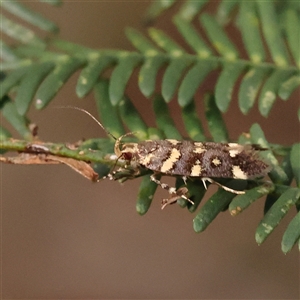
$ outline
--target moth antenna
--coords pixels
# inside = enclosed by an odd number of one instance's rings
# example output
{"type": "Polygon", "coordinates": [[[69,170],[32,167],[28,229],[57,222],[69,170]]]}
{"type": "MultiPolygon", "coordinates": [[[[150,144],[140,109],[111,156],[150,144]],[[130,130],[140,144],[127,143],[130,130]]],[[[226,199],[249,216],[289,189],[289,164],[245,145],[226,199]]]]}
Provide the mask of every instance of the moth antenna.
{"type": "Polygon", "coordinates": [[[103,126],[97,118],[93,116],[90,112],[86,111],[86,110],[79,107],[73,106],[60,106],[56,108],[69,108],[77,110],[83,112],[93,119],[105,132],[107,135],[111,136],[114,140],[118,141],[118,139],[103,126]]]}

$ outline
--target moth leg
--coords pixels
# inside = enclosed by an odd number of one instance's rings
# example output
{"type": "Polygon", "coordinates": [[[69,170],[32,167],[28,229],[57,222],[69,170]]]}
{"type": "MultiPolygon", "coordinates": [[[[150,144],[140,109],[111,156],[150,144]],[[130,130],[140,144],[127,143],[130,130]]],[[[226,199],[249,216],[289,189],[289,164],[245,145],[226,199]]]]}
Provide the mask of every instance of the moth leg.
{"type": "Polygon", "coordinates": [[[158,185],[162,188],[168,191],[171,196],[170,198],[162,200],[162,209],[169,204],[175,203],[179,198],[182,198],[194,205],[194,204],[195,203],[185,196],[187,194],[188,190],[187,188],[181,188],[177,190],[176,189],[175,187],[170,187],[168,184],[164,183],[163,183],[155,177],[155,173],[150,176],[151,181],[155,182],[158,185]]]}
{"type": "Polygon", "coordinates": [[[215,184],[222,188],[226,191],[236,194],[245,194],[245,191],[240,191],[232,189],[221,184],[208,177],[205,177],[201,178],[201,179],[205,188],[206,189],[207,189],[206,182],[207,181],[213,184],[215,184]]]}

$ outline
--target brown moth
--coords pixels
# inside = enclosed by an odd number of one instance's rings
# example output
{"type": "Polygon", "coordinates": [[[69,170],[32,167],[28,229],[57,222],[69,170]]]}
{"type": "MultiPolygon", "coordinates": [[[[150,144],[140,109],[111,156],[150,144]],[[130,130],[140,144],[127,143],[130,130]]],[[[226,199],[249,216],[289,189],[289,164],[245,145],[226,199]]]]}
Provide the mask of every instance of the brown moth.
{"type": "MultiPolygon", "coordinates": [[[[259,151],[266,150],[257,145],[242,145],[235,143],[193,142],[195,141],[180,141],[172,139],[158,140],[147,140],[135,143],[122,143],[122,139],[132,133],[125,134],[118,138],[114,137],[97,119],[88,112],[75,106],[74,108],[84,112],[94,119],[105,132],[115,139],[114,151],[117,157],[117,160],[121,159],[125,160],[127,166],[131,166],[136,176],[141,167],[153,171],[150,179],[169,192],[170,198],[162,200],[162,209],[168,204],[176,202],[180,197],[193,204],[193,202],[187,197],[188,189],[184,188],[177,189],[161,182],[156,175],[181,176],[185,182],[189,178],[200,178],[206,189],[206,181],[216,184],[225,190],[237,194],[244,194],[245,192],[232,189],[220,184],[211,178],[252,179],[265,176],[270,169],[269,165],[259,157],[259,151]]],[[[111,173],[108,177],[115,180],[115,174],[123,170],[120,169],[111,173]]]]}

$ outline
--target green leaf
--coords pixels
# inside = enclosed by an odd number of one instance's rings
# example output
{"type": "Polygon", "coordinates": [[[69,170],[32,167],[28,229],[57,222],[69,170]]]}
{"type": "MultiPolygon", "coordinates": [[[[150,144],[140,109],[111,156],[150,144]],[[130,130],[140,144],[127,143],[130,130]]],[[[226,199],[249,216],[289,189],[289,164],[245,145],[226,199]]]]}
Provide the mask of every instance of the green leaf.
{"type": "Polygon", "coordinates": [[[45,108],[54,97],[61,88],[66,81],[70,78],[72,74],[76,71],[82,66],[84,62],[80,59],[73,57],[65,56],[60,58],[60,61],[58,61],[55,68],[46,78],[42,83],[38,89],[36,96],[37,100],[35,105],[37,109],[41,109],[45,108]]]}
{"type": "Polygon", "coordinates": [[[4,79],[4,81],[1,81],[0,84],[0,99],[4,97],[12,88],[18,85],[24,75],[25,75],[29,68],[29,66],[27,66],[15,70],[9,73],[4,79]]]}
{"type": "Polygon", "coordinates": [[[236,196],[232,201],[229,206],[229,210],[230,214],[234,216],[242,212],[243,211],[254,202],[265,195],[269,194],[270,192],[274,191],[274,185],[266,182],[265,184],[251,189],[246,191],[245,194],[239,195],[236,196]]]}
{"type": "Polygon", "coordinates": [[[295,244],[300,238],[300,212],[297,213],[297,214],[292,220],[289,224],[284,234],[282,239],[281,246],[282,250],[285,254],[290,251],[295,244]]]}
{"type": "Polygon", "coordinates": [[[167,104],[166,104],[161,96],[157,96],[154,98],[153,105],[155,115],[157,127],[162,131],[167,138],[180,140],[182,139],[181,135],[177,129],[172,118],[171,118],[167,104]]]}
{"type": "Polygon", "coordinates": [[[23,79],[18,87],[17,94],[15,100],[17,110],[20,115],[25,115],[29,108],[35,94],[39,86],[44,79],[55,67],[54,63],[50,61],[51,62],[47,62],[39,64],[35,64],[30,67],[23,78],[23,79]]]}
{"type": "Polygon", "coordinates": [[[151,175],[145,175],[143,178],[139,188],[138,197],[136,205],[136,210],[140,215],[144,215],[148,210],[152,202],[154,195],[155,192],[157,188],[157,184],[149,179],[151,175]]]}
{"type": "MultiPolygon", "coordinates": [[[[271,172],[270,170],[269,175],[273,182],[277,183],[278,184],[286,184],[286,182],[289,182],[289,179],[282,168],[279,166],[279,162],[278,161],[274,155],[271,150],[265,150],[267,151],[262,151],[260,155],[264,158],[269,162],[271,163],[272,167],[271,172]]],[[[263,131],[259,125],[257,124],[253,124],[250,129],[251,140],[253,144],[257,144],[263,147],[263,148],[270,149],[270,145],[269,144],[266,139],[263,131]]]]}
{"type": "Polygon", "coordinates": [[[206,58],[212,55],[212,51],[210,49],[203,40],[198,33],[191,23],[190,23],[178,16],[175,16],[173,20],[177,27],[177,28],[185,40],[189,45],[196,53],[200,58],[206,58]]]}
{"type": "Polygon", "coordinates": [[[26,118],[25,117],[18,114],[16,107],[14,103],[8,100],[3,104],[2,111],[3,116],[8,120],[8,121],[17,131],[24,139],[31,139],[32,137],[31,133],[27,126],[28,123],[26,118]]]}
{"type": "Polygon", "coordinates": [[[196,111],[196,109],[194,101],[192,101],[189,105],[185,106],[182,110],[182,118],[184,123],[185,129],[187,132],[190,138],[194,141],[205,141],[206,139],[204,132],[203,127],[196,111]]]}
{"type": "Polygon", "coordinates": [[[300,51],[299,38],[299,34],[298,30],[295,30],[295,28],[300,28],[300,20],[296,10],[288,9],[283,12],[283,22],[290,51],[299,69],[300,65],[300,57],[299,53],[300,51]]]}
{"type": "Polygon", "coordinates": [[[296,179],[297,186],[300,188],[300,143],[297,143],[292,146],[290,161],[291,159],[291,165],[295,179],[296,179]]]}
{"type": "Polygon", "coordinates": [[[96,103],[98,112],[100,116],[104,126],[114,137],[118,138],[125,133],[122,123],[119,116],[117,107],[112,105],[109,98],[109,91],[108,93],[109,86],[109,82],[106,80],[101,80],[95,85],[94,90],[96,103]]]}
{"type": "Polygon", "coordinates": [[[236,195],[232,193],[226,191],[222,189],[219,189],[201,208],[199,212],[195,218],[194,217],[193,224],[194,230],[197,232],[201,232],[205,230],[211,222],[215,219],[217,215],[225,209],[236,195]]]}
{"type": "Polygon", "coordinates": [[[12,14],[34,25],[43,30],[51,32],[55,32],[59,29],[58,28],[54,23],[46,19],[36,12],[32,11],[22,4],[15,1],[5,0],[7,1],[1,1],[0,3],[3,8],[8,11],[12,14]]]}
{"type": "Polygon", "coordinates": [[[185,53],[184,49],[180,46],[173,40],[167,35],[162,31],[155,28],[150,28],[149,31],[148,30],[150,36],[160,48],[164,49],[167,52],[174,57],[176,57],[180,56],[185,53]]]}
{"type": "Polygon", "coordinates": [[[234,86],[237,80],[245,68],[245,64],[243,63],[226,63],[225,62],[224,67],[218,80],[215,88],[215,92],[216,102],[217,106],[221,112],[226,112],[231,101],[233,92],[234,86]]]}
{"type": "Polygon", "coordinates": [[[227,36],[223,29],[216,21],[213,17],[205,13],[203,13],[200,17],[200,22],[207,34],[209,39],[214,46],[217,51],[226,59],[231,61],[237,59],[239,55],[238,51],[234,45],[227,36]]]}
{"type": "Polygon", "coordinates": [[[156,79],[157,74],[160,68],[167,62],[167,58],[162,56],[153,56],[155,57],[150,57],[146,58],[141,68],[140,69],[138,81],[139,87],[142,93],[147,97],[148,97],[152,96],[155,91],[156,79]]]}
{"type": "Polygon", "coordinates": [[[260,17],[263,34],[274,62],[279,66],[287,66],[289,63],[287,52],[282,38],[280,29],[279,22],[275,9],[275,3],[271,1],[263,1],[257,0],[256,3],[260,17]]]}
{"type": "Polygon", "coordinates": [[[201,9],[208,1],[209,0],[196,0],[198,1],[190,0],[186,0],[183,4],[178,13],[179,16],[183,19],[187,21],[192,21],[194,17],[198,14],[201,9]]]}
{"type": "Polygon", "coordinates": [[[130,132],[132,132],[137,136],[139,140],[146,140],[148,137],[147,130],[147,126],[134,106],[130,100],[126,97],[127,98],[123,98],[119,104],[119,109],[121,117],[123,121],[127,126],[129,128],[130,132]]]}
{"type": "Polygon", "coordinates": [[[194,206],[190,203],[185,201],[186,205],[187,205],[188,209],[191,213],[196,211],[196,210],[201,202],[207,190],[206,189],[203,184],[201,180],[188,180],[187,182],[187,186],[190,197],[189,198],[194,202],[194,206]]]}
{"type": "Polygon", "coordinates": [[[159,0],[151,3],[151,6],[148,8],[146,16],[148,20],[148,22],[152,22],[152,20],[156,18],[162,13],[169,8],[174,4],[175,4],[176,0],[159,0]]]}
{"type": "Polygon", "coordinates": [[[241,1],[240,8],[238,18],[238,25],[241,31],[241,35],[243,39],[244,44],[248,54],[252,62],[258,64],[265,60],[265,56],[266,56],[263,43],[260,32],[259,21],[256,10],[256,5],[254,1],[241,1]]]}
{"type": "Polygon", "coordinates": [[[289,188],[283,193],[269,210],[264,217],[257,228],[255,236],[256,242],[259,244],[263,243],[265,240],[276,227],[287,213],[295,204],[299,200],[300,196],[300,190],[297,188],[289,188]]]}
{"type": "Polygon", "coordinates": [[[231,14],[235,7],[239,2],[240,1],[234,0],[228,1],[226,0],[222,0],[218,6],[217,15],[216,14],[217,19],[220,24],[226,24],[230,18],[230,14],[231,14]]]}
{"type": "Polygon", "coordinates": [[[205,112],[209,128],[209,130],[215,142],[227,142],[229,139],[227,129],[221,114],[217,107],[215,102],[215,98],[211,95],[207,94],[204,98],[205,112]]]}
{"type": "Polygon", "coordinates": [[[83,69],[80,74],[77,83],[76,90],[76,94],[81,98],[85,96],[92,90],[94,86],[97,82],[99,75],[103,73],[106,68],[110,67],[114,62],[115,64],[115,59],[111,56],[107,55],[97,54],[97,56],[89,61],[87,65],[83,69]]]}
{"type": "Polygon", "coordinates": [[[261,68],[257,67],[259,68],[253,68],[248,71],[243,78],[242,82],[241,83],[238,96],[239,102],[239,106],[241,110],[246,115],[253,106],[257,95],[261,85],[263,82],[264,78],[268,75],[269,71],[267,68],[261,68]]]}
{"type": "Polygon", "coordinates": [[[45,44],[41,39],[37,37],[33,31],[26,28],[14,22],[2,15],[0,15],[1,23],[1,31],[13,39],[14,39],[22,43],[29,44],[33,45],[40,48],[44,48],[45,44]]]}
{"type": "Polygon", "coordinates": [[[109,93],[111,101],[113,105],[117,105],[123,97],[128,81],[134,70],[141,61],[141,56],[136,54],[129,54],[124,52],[124,55],[121,54],[118,65],[115,68],[111,76],[110,80],[109,93]]]}
{"type": "Polygon", "coordinates": [[[181,107],[185,107],[185,106],[190,104],[196,92],[200,85],[205,79],[211,71],[217,67],[217,63],[203,60],[198,62],[190,68],[184,77],[181,84],[180,85],[178,93],[178,102],[181,107]]]}
{"type": "Polygon", "coordinates": [[[278,92],[280,84],[281,83],[283,82],[292,75],[293,75],[294,71],[295,70],[280,70],[278,69],[273,72],[265,82],[261,91],[259,99],[259,110],[262,115],[266,117],[267,117],[276,99],[276,96],[278,92]]]}
{"type": "MultiPolygon", "coordinates": [[[[12,48],[7,45],[4,41],[0,40],[0,50],[1,48],[0,54],[0,58],[4,61],[12,62],[20,60],[18,56],[12,48]]],[[[3,68],[1,65],[1,70],[3,70],[3,68]]],[[[3,65],[3,62],[2,63],[3,65]]]]}
{"type": "Polygon", "coordinates": [[[171,61],[164,74],[162,82],[162,95],[167,103],[168,102],[170,101],[174,95],[178,87],[180,79],[182,78],[183,74],[186,70],[192,63],[194,61],[189,58],[185,57],[181,57],[171,61]]]}
{"type": "Polygon", "coordinates": [[[280,86],[278,93],[279,97],[285,100],[289,99],[289,98],[295,89],[300,86],[300,77],[299,75],[296,75],[292,76],[287,80],[283,82],[280,86]]]}
{"type": "Polygon", "coordinates": [[[149,56],[153,56],[158,54],[161,53],[157,47],[156,47],[145,37],[137,30],[132,28],[127,28],[125,32],[127,37],[131,42],[137,50],[149,56]]]}

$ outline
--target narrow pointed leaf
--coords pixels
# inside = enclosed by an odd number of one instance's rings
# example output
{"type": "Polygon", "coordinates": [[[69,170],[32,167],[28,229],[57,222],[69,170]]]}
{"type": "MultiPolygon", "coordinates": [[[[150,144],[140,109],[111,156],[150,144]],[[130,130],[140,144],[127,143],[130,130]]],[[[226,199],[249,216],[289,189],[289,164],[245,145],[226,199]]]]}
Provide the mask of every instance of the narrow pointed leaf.
{"type": "Polygon", "coordinates": [[[188,0],[184,2],[184,3],[181,7],[178,13],[178,16],[183,19],[187,21],[192,21],[195,16],[199,13],[202,8],[208,1],[209,0],[200,0],[196,1],[192,0],[188,0]]]}
{"type": "Polygon", "coordinates": [[[215,102],[215,98],[211,95],[207,94],[204,99],[205,111],[206,116],[210,132],[212,137],[215,142],[227,142],[229,138],[225,123],[222,117],[222,115],[218,109],[215,102]]]}
{"type": "Polygon", "coordinates": [[[188,22],[180,17],[179,16],[175,16],[173,20],[181,34],[185,40],[189,45],[196,53],[199,57],[204,58],[206,58],[212,55],[212,51],[210,49],[190,22],[188,22]]]}
{"type": "Polygon", "coordinates": [[[88,65],[84,67],[79,76],[76,87],[76,91],[77,95],[81,98],[87,95],[93,88],[102,72],[109,67],[116,61],[113,57],[99,54],[100,55],[96,58],[89,61],[88,65]]]}
{"type": "Polygon", "coordinates": [[[254,1],[241,1],[240,8],[238,18],[238,25],[241,31],[241,35],[243,39],[245,47],[247,51],[249,58],[250,56],[251,61],[257,64],[265,60],[265,56],[266,56],[264,47],[260,31],[259,21],[256,10],[256,5],[254,1]]]}
{"type": "Polygon", "coordinates": [[[64,56],[57,64],[55,68],[46,78],[42,83],[39,88],[36,95],[37,100],[35,105],[37,109],[41,109],[47,106],[67,80],[71,77],[71,75],[81,67],[84,62],[80,59],[67,56],[64,56]]]}
{"type": "Polygon", "coordinates": [[[119,109],[121,117],[123,121],[127,126],[130,131],[130,132],[134,132],[134,135],[138,137],[139,140],[145,140],[148,138],[147,133],[147,126],[146,124],[141,117],[141,116],[130,100],[126,97],[120,101],[119,105],[119,109]]]}
{"type": "MultiPolygon", "coordinates": [[[[269,175],[273,182],[277,183],[278,184],[287,184],[285,183],[290,181],[288,177],[280,166],[278,161],[274,155],[271,150],[265,150],[260,153],[261,157],[266,159],[266,161],[270,163],[272,167],[271,172],[270,170],[269,175]]],[[[253,124],[250,129],[251,140],[253,144],[258,144],[264,148],[269,149],[270,149],[270,146],[265,137],[264,133],[261,128],[258,124],[253,124]]]]}
{"type": "Polygon", "coordinates": [[[32,65],[28,70],[26,75],[18,87],[17,94],[15,100],[16,105],[19,115],[25,115],[30,107],[30,104],[33,100],[35,94],[39,86],[46,76],[53,70],[55,66],[53,62],[44,62],[46,63],[32,65]]]}
{"type": "Polygon", "coordinates": [[[274,191],[274,185],[266,182],[265,184],[251,189],[246,191],[246,193],[241,195],[237,195],[232,201],[229,206],[229,210],[230,214],[234,216],[242,212],[243,211],[254,202],[265,195],[269,194],[270,192],[274,191]]]}
{"type": "MultiPolygon", "coordinates": [[[[11,62],[19,60],[19,58],[18,56],[13,49],[4,42],[5,41],[0,40],[0,50],[1,48],[0,54],[0,58],[4,61],[11,62]]],[[[2,67],[1,68],[2,70],[2,67]]]]}
{"type": "Polygon", "coordinates": [[[239,106],[241,110],[244,114],[247,114],[254,104],[259,90],[261,85],[262,84],[264,79],[268,74],[270,70],[266,68],[251,68],[245,75],[241,83],[238,95],[239,102],[239,106]]]}
{"type": "Polygon", "coordinates": [[[138,31],[135,29],[131,28],[127,28],[126,31],[126,35],[127,37],[131,42],[137,50],[147,55],[152,55],[152,56],[156,54],[156,55],[160,52],[158,48],[153,45],[147,38],[138,31]]]}
{"type": "Polygon", "coordinates": [[[264,217],[257,228],[255,236],[256,242],[259,244],[263,243],[264,241],[276,227],[287,213],[295,204],[299,200],[300,196],[300,190],[297,188],[289,188],[283,193],[269,210],[264,217]]]}
{"type": "Polygon", "coordinates": [[[1,1],[1,6],[12,14],[38,27],[43,30],[47,31],[54,32],[58,30],[58,27],[52,22],[46,19],[36,12],[34,12],[29,9],[25,6],[15,1],[1,1]]]}
{"type": "Polygon", "coordinates": [[[232,193],[227,192],[222,189],[219,189],[201,208],[199,212],[195,218],[194,217],[193,224],[194,230],[197,232],[201,232],[205,230],[211,222],[215,219],[217,215],[225,209],[236,195],[232,193]]]}
{"type": "Polygon", "coordinates": [[[257,0],[256,3],[259,12],[263,34],[274,62],[279,66],[287,66],[289,62],[287,52],[285,46],[284,41],[281,35],[281,29],[279,25],[280,24],[276,12],[275,7],[275,3],[271,1],[263,1],[257,0]]]}
{"type": "Polygon", "coordinates": [[[172,118],[171,118],[167,104],[166,104],[161,96],[156,96],[153,102],[153,106],[155,114],[157,126],[164,134],[167,138],[180,140],[182,139],[181,135],[177,129],[172,118]]]}
{"type": "Polygon", "coordinates": [[[205,30],[207,34],[209,39],[218,52],[227,59],[229,60],[233,60],[237,59],[239,55],[238,51],[234,45],[229,39],[223,28],[219,25],[213,17],[205,13],[203,13],[200,17],[200,21],[205,30]]]}
{"type": "Polygon", "coordinates": [[[137,211],[140,215],[144,215],[148,210],[152,202],[154,195],[155,192],[157,188],[157,184],[152,181],[151,182],[150,175],[145,175],[143,178],[139,188],[138,197],[136,205],[136,209],[137,211]]]}
{"type": "Polygon", "coordinates": [[[288,79],[282,83],[279,89],[278,94],[281,99],[286,100],[290,97],[294,90],[300,86],[300,77],[299,75],[295,75],[293,76],[292,76],[288,79]]]}
{"type": "Polygon", "coordinates": [[[300,51],[299,34],[298,30],[294,30],[297,28],[300,28],[300,20],[296,10],[288,9],[284,12],[283,20],[284,26],[284,27],[286,34],[287,40],[291,54],[292,54],[294,60],[298,67],[300,67],[300,54],[299,56],[300,51]]]}
{"type": "Polygon", "coordinates": [[[194,101],[192,101],[189,105],[185,106],[182,110],[182,118],[184,123],[185,129],[189,136],[193,141],[205,141],[205,137],[203,127],[196,111],[196,109],[194,101]]]}
{"type": "Polygon", "coordinates": [[[265,201],[264,205],[263,214],[265,215],[278,199],[279,197],[278,193],[276,193],[277,191],[276,192],[268,194],[265,201]]]}
{"type": "Polygon", "coordinates": [[[139,87],[142,93],[147,97],[148,97],[152,96],[155,91],[156,81],[157,74],[160,68],[167,62],[167,58],[164,56],[152,56],[154,57],[150,57],[146,58],[141,68],[140,69],[138,80],[139,87]]]}
{"type": "Polygon", "coordinates": [[[188,209],[191,213],[196,211],[204,196],[207,190],[205,188],[201,180],[192,180],[194,181],[188,180],[187,182],[187,186],[190,197],[189,198],[194,202],[194,206],[190,203],[186,203],[188,208],[188,209]]]}
{"type": "MultiPolygon", "coordinates": [[[[52,45],[61,50],[63,50],[63,52],[67,52],[68,54],[72,54],[76,53],[79,57],[82,57],[86,59],[89,59],[93,57],[98,55],[98,52],[96,52],[90,48],[68,41],[60,39],[55,39],[52,44],[52,45]]],[[[111,54],[115,52],[112,49],[111,54]]]]}
{"type": "MultiPolygon", "coordinates": [[[[294,175],[291,163],[291,150],[290,152],[286,154],[283,158],[281,163],[281,167],[287,176],[289,180],[287,182],[286,180],[286,185],[291,185],[292,182],[294,178],[294,175]]],[[[300,158],[300,152],[298,156],[299,160],[300,158]]],[[[300,173],[300,170],[299,171],[300,173]]]]}
{"type": "Polygon", "coordinates": [[[150,7],[148,8],[146,18],[147,16],[148,22],[151,22],[167,9],[171,7],[176,1],[177,0],[159,0],[151,3],[150,7]]]}
{"type": "Polygon", "coordinates": [[[18,114],[16,107],[14,103],[10,101],[8,101],[3,105],[2,109],[2,113],[3,115],[7,120],[17,131],[24,139],[30,139],[32,136],[30,131],[27,126],[27,121],[25,117],[18,114]]]}
{"type": "Polygon", "coordinates": [[[136,54],[131,55],[125,54],[123,54],[125,55],[120,57],[118,65],[115,68],[111,76],[110,80],[109,93],[111,101],[113,105],[117,105],[122,98],[125,92],[125,91],[128,81],[132,74],[134,70],[138,65],[141,61],[141,56],[136,54]]]}
{"type": "Polygon", "coordinates": [[[260,94],[259,99],[259,109],[260,113],[264,116],[267,117],[276,99],[280,84],[283,82],[292,75],[293,75],[294,71],[295,70],[275,70],[265,82],[260,94]]]}
{"type": "Polygon", "coordinates": [[[11,38],[21,42],[22,43],[26,44],[30,44],[40,48],[44,48],[45,44],[41,39],[37,37],[33,31],[26,28],[14,22],[7,18],[2,15],[0,15],[1,22],[1,26],[0,30],[11,38]]]}
{"type": "Polygon", "coordinates": [[[4,81],[1,81],[0,84],[0,99],[5,95],[14,87],[18,85],[24,75],[25,75],[29,68],[29,66],[27,66],[15,70],[9,73],[4,79],[4,81]]]}
{"type": "Polygon", "coordinates": [[[208,61],[202,60],[204,61],[199,61],[189,69],[182,81],[179,88],[178,95],[178,102],[181,107],[185,107],[187,105],[192,101],[195,94],[200,85],[205,79],[209,74],[209,73],[217,67],[217,63],[214,63],[210,61],[208,61]]]}
{"type": "Polygon", "coordinates": [[[244,70],[245,69],[245,65],[240,63],[234,63],[236,64],[230,63],[225,63],[224,67],[218,80],[216,85],[215,92],[216,102],[217,106],[221,112],[226,112],[230,103],[232,99],[232,95],[234,87],[235,84],[238,78],[244,70]]]}
{"type": "Polygon", "coordinates": [[[175,57],[180,56],[186,51],[167,35],[162,31],[154,28],[150,28],[149,31],[148,31],[150,36],[157,45],[161,48],[167,52],[171,55],[175,57]]]}
{"type": "Polygon", "coordinates": [[[297,143],[292,146],[290,161],[291,159],[291,165],[295,179],[296,179],[297,186],[300,188],[300,143],[297,143]]]}
{"type": "Polygon", "coordinates": [[[299,211],[289,224],[283,236],[281,244],[282,251],[285,253],[289,252],[296,243],[300,238],[300,213],[299,211]]]}
{"type": "Polygon", "coordinates": [[[167,103],[170,101],[174,95],[178,87],[180,79],[182,78],[183,74],[186,70],[192,63],[193,59],[185,57],[181,57],[183,58],[177,58],[171,61],[170,65],[167,68],[164,74],[162,82],[162,95],[167,103]]]}
{"type": "Polygon", "coordinates": [[[228,1],[224,0],[222,0],[218,6],[217,15],[217,19],[220,24],[226,24],[230,18],[230,15],[239,1],[235,0],[228,1]]]}
{"type": "Polygon", "coordinates": [[[109,94],[108,89],[109,91],[109,82],[106,80],[101,80],[94,86],[95,97],[98,113],[104,126],[111,134],[117,138],[124,134],[125,132],[117,110],[117,107],[112,105],[110,101],[109,94]]]}

